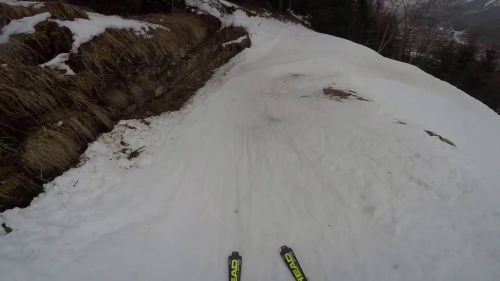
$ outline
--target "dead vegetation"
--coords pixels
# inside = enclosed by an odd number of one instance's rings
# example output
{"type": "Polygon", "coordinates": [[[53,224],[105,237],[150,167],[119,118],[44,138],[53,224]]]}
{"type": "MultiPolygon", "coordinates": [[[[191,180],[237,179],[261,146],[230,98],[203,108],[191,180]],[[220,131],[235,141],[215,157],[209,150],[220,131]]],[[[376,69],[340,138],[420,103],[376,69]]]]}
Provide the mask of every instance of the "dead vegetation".
{"type": "Polygon", "coordinates": [[[77,18],[81,18],[88,19],[87,13],[80,8],[79,7],[67,4],[63,4],[62,2],[45,2],[41,8],[37,9],[37,12],[48,12],[55,18],[61,20],[73,20],[77,18]]]}
{"type": "MultiPolygon", "coordinates": [[[[238,45],[222,48],[222,43],[234,40],[248,33],[243,28],[227,27],[221,30],[220,21],[207,15],[183,14],[158,14],[143,15],[139,19],[163,25],[162,29],[153,29],[144,37],[128,30],[109,29],[103,34],[81,46],[78,53],[71,53],[68,63],[77,74],[76,76],[65,76],[57,70],[42,68],[38,66],[61,53],[70,53],[72,45],[72,33],[66,28],[62,28],[52,22],[43,22],[35,26],[36,32],[12,37],[9,43],[1,46],[0,51],[0,146],[0,211],[10,208],[27,206],[33,197],[42,191],[41,185],[78,163],[82,151],[101,133],[109,130],[118,119],[148,116],[170,110],[178,110],[211,75],[212,71],[251,43],[249,39],[238,45]]],[[[53,1],[38,9],[8,6],[1,3],[0,23],[47,11],[56,19],[67,20],[86,16],[84,10],[53,1]]],[[[131,159],[139,155],[142,150],[130,151],[131,159]]]]}
{"type": "Polygon", "coordinates": [[[245,29],[241,27],[230,26],[224,28],[213,36],[209,38],[207,44],[202,48],[197,48],[186,55],[187,59],[181,64],[176,66],[176,71],[177,75],[163,88],[161,93],[157,95],[145,105],[139,115],[135,115],[136,118],[158,114],[165,111],[176,111],[182,108],[186,101],[188,101],[203,84],[210,78],[212,71],[223,64],[240,51],[250,46],[250,40],[245,29]],[[248,37],[239,44],[232,44],[225,47],[221,47],[222,43],[231,41],[246,35],[248,37]],[[163,94],[168,92],[168,96],[163,94]]]}
{"type": "Polygon", "coordinates": [[[33,197],[37,196],[42,190],[41,186],[34,181],[28,176],[26,174],[15,167],[11,166],[0,166],[0,210],[4,210],[10,208],[28,205],[33,197]]]}
{"type": "Polygon", "coordinates": [[[2,28],[6,25],[12,20],[19,19],[27,16],[31,16],[35,14],[31,8],[20,7],[16,7],[12,6],[2,3],[0,3],[0,29],[2,28]]]}
{"type": "Polygon", "coordinates": [[[4,3],[0,3],[0,29],[11,21],[25,17],[34,15],[45,12],[49,12],[52,18],[62,20],[73,20],[76,18],[88,18],[86,12],[75,6],[61,3],[62,2],[45,2],[42,7],[36,8],[32,7],[12,6],[4,3]]]}

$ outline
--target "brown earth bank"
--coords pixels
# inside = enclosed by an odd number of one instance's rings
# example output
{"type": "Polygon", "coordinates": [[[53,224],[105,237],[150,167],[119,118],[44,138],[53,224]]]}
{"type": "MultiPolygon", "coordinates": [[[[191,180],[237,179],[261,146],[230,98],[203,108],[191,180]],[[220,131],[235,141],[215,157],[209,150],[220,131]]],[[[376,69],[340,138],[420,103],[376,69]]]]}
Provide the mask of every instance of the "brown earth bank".
{"type": "MultiPolygon", "coordinates": [[[[232,26],[222,28],[219,20],[211,16],[188,13],[160,14],[162,13],[138,15],[133,17],[167,27],[150,30],[146,38],[127,29],[110,29],[81,46],[78,53],[71,53],[68,64],[76,72],[76,76],[67,76],[58,71],[37,66],[62,53],[69,53],[72,46],[72,34],[68,29],[51,22],[43,22],[35,26],[36,33],[13,36],[9,43],[0,46],[0,212],[13,207],[25,207],[43,190],[42,186],[78,163],[80,156],[89,144],[102,133],[111,130],[114,124],[122,119],[143,118],[169,111],[179,110],[211,76],[214,70],[224,64],[237,53],[250,46],[250,40],[245,28],[232,26]],[[247,38],[239,43],[222,45],[243,36],[247,38]]],[[[0,28],[11,20],[49,11],[53,18],[68,20],[87,16],[81,8],[59,3],[46,3],[45,7],[37,10],[0,4],[0,28]]]]}

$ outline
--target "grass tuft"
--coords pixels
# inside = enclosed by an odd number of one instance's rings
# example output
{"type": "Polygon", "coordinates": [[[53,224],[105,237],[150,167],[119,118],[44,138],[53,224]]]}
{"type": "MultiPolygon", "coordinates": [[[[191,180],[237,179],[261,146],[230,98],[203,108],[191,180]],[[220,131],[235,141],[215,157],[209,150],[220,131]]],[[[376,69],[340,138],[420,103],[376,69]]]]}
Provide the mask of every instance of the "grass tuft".
{"type": "Polygon", "coordinates": [[[62,2],[48,2],[43,4],[45,6],[38,10],[43,12],[48,11],[54,18],[61,20],[67,20],[71,21],[77,18],[81,18],[88,19],[88,16],[86,12],[75,6],[67,4],[63,4],[62,2]]]}
{"type": "Polygon", "coordinates": [[[90,105],[86,97],[72,91],[68,91],[71,87],[72,78],[60,75],[53,71],[35,66],[19,65],[10,65],[6,68],[0,68],[0,114],[2,117],[2,122],[0,126],[14,127],[21,121],[28,122],[28,124],[33,124],[46,113],[55,111],[59,108],[63,108],[73,106],[82,109],[90,105]]]}
{"type": "Polygon", "coordinates": [[[25,168],[30,174],[34,175],[43,181],[49,179],[55,175],[61,173],[71,166],[75,164],[81,152],[81,146],[77,140],[66,134],[57,130],[42,127],[35,132],[28,136],[23,145],[20,154],[21,161],[25,168]]]}
{"type": "Polygon", "coordinates": [[[77,18],[83,18],[88,19],[88,16],[86,12],[77,7],[72,5],[64,4],[61,2],[46,2],[43,7],[36,9],[31,7],[13,6],[4,3],[0,3],[0,29],[6,25],[12,20],[19,19],[30,16],[45,12],[49,12],[53,18],[61,20],[73,20],[77,18]]]}
{"type": "Polygon", "coordinates": [[[13,6],[2,3],[0,3],[0,29],[2,28],[6,25],[12,20],[18,19],[36,14],[36,13],[32,8],[19,6],[13,6]]]}
{"type": "Polygon", "coordinates": [[[10,208],[19,207],[24,207],[30,204],[32,198],[39,194],[42,190],[41,186],[37,184],[28,176],[15,167],[5,166],[0,166],[0,212],[10,208]]]}

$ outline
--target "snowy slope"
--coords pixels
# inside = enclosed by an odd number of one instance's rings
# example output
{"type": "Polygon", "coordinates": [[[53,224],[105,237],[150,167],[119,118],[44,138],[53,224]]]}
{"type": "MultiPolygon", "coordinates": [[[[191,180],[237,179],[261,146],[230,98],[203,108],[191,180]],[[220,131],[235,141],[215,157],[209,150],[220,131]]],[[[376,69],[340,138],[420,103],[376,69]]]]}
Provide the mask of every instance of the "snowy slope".
{"type": "Polygon", "coordinates": [[[16,230],[0,238],[0,276],[6,280],[73,280],[140,281],[227,280],[227,256],[235,249],[243,255],[243,280],[291,281],[292,277],[279,257],[279,247],[285,244],[294,248],[310,281],[345,280],[500,280],[500,173],[500,117],[485,106],[457,89],[410,66],[386,59],[363,47],[341,39],[316,33],[299,26],[259,17],[250,18],[238,12],[226,22],[247,26],[252,36],[252,45],[218,72],[182,112],[167,114],[142,122],[138,120],[124,121],[89,147],[82,166],[69,171],[46,186],[47,191],[27,208],[5,211],[0,219],[16,230]],[[348,99],[339,101],[323,96],[322,89],[329,87],[355,91],[357,95],[371,101],[348,99]],[[454,147],[426,134],[423,130],[431,130],[455,142],[454,147]],[[127,157],[126,152],[143,151],[137,158],[127,157]]]}

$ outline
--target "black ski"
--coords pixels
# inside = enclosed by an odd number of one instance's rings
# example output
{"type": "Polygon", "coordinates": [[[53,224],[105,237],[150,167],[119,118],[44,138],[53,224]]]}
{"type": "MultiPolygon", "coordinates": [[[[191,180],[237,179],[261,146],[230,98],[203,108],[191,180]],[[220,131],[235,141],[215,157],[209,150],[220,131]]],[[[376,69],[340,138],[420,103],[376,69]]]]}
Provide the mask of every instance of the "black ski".
{"type": "Polygon", "coordinates": [[[229,256],[228,261],[229,277],[229,281],[241,281],[241,276],[242,258],[239,254],[238,252],[234,252],[229,256]]]}
{"type": "Polygon", "coordinates": [[[292,249],[286,246],[282,246],[280,254],[287,266],[296,281],[306,281],[308,280],[303,271],[292,249]]]}

